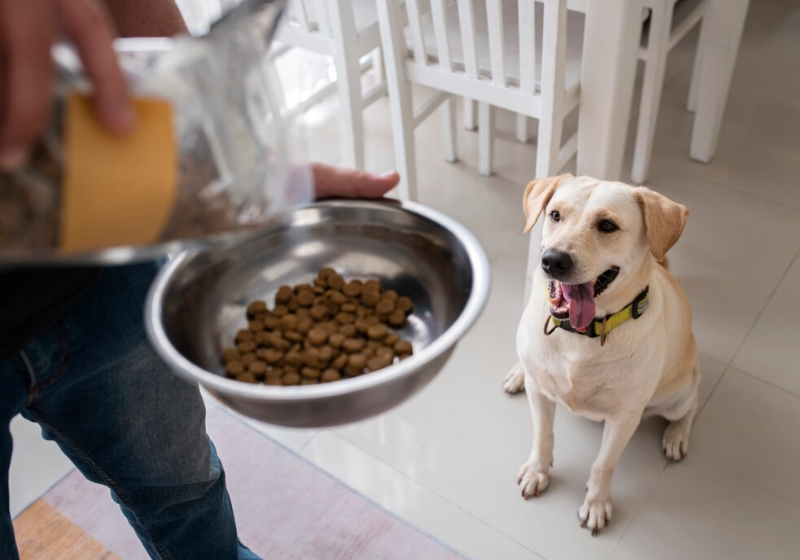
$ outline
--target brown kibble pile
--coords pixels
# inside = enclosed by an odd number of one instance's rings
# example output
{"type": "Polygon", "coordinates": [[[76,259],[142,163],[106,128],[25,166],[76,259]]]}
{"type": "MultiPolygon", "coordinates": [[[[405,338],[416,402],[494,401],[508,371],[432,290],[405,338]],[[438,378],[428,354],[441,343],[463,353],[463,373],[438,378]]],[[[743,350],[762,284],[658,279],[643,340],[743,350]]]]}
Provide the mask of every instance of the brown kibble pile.
{"type": "Polygon", "coordinates": [[[413,353],[412,345],[390,329],[402,329],[413,309],[412,301],[393,290],[383,290],[377,280],[345,280],[331,268],[323,268],[311,284],[301,284],[294,287],[281,286],[275,296],[275,306],[270,310],[265,301],[253,301],[247,308],[248,327],[237,332],[234,347],[222,351],[226,375],[243,382],[273,385],[306,385],[331,382],[372,372],[409,357],[413,353]]]}

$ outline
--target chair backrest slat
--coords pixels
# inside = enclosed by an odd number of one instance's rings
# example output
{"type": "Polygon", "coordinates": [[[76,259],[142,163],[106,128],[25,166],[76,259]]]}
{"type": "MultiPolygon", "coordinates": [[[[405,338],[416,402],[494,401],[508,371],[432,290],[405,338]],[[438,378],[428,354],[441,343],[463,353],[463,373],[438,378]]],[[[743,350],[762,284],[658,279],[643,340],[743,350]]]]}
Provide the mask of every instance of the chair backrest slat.
{"type": "Polygon", "coordinates": [[[458,0],[458,8],[459,22],[465,68],[465,72],[468,77],[477,78],[478,76],[477,58],[475,40],[475,23],[472,0],[458,0]]]}
{"type": "Polygon", "coordinates": [[[311,30],[306,9],[306,0],[298,0],[289,4],[290,15],[293,16],[296,21],[304,32],[310,32],[311,30]]]}
{"type": "Polygon", "coordinates": [[[418,0],[406,0],[406,6],[412,40],[412,45],[415,61],[424,65],[428,64],[427,56],[422,28],[422,23],[418,0]]]}
{"type": "Polygon", "coordinates": [[[542,84],[548,84],[557,95],[564,96],[566,88],[566,74],[565,70],[566,62],[566,33],[567,15],[566,0],[544,0],[543,32],[542,43],[542,84]]]}
{"type": "Polygon", "coordinates": [[[536,31],[535,6],[536,2],[533,0],[518,0],[518,13],[520,61],[520,90],[526,93],[535,93],[536,71],[536,31]]]}
{"type": "Polygon", "coordinates": [[[330,22],[329,24],[330,17],[327,8],[327,2],[324,0],[312,0],[314,4],[314,11],[316,18],[316,22],[319,32],[326,36],[330,37],[331,35],[330,22]]]}
{"type": "Polygon", "coordinates": [[[437,55],[440,67],[446,71],[452,71],[452,61],[451,57],[445,7],[445,0],[431,0],[431,7],[434,30],[437,48],[437,55]]]}
{"type": "Polygon", "coordinates": [[[504,63],[505,58],[504,45],[504,24],[503,17],[502,0],[487,0],[486,3],[490,61],[492,80],[495,84],[502,86],[506,86],[506,79],[504,63]]]}

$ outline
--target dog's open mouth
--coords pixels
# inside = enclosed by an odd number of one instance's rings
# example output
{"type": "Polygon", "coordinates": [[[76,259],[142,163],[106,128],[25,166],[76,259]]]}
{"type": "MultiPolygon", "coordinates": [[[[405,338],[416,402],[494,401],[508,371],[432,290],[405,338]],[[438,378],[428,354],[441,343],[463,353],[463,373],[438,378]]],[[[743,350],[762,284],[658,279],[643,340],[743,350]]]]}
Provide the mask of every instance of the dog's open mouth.
{"type": "Polygon", "coordinates": [[[604,292],[617,276],[620,268],[615,266],[604,272],[593,281],[581,284],[568,284],[553,280],[549,280],[550,313],[554,317],[561,320],[569,318],[570,324],[573,329],[584,332],[595,316],[596,306],[594,299],[604,292]]]}

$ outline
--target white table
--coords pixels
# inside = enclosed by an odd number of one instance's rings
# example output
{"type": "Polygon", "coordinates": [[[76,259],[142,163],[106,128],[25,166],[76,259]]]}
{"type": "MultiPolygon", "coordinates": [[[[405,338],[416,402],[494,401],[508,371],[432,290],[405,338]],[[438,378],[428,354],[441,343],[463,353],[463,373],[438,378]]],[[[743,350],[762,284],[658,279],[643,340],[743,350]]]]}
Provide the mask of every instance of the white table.
{"type": "MultiPolygon", "coordinates": [[[[620,179],[633,94],[638,50],[641,34],[641,12],[644,0],[591,0],[587,4],[582,72],[577,172],[611,181],[620,179]]],[[[709,0],[708,10],[701,35],[701,48],[705,54],[700,60],[697,104],[691,150],[691,158],[707,163],[714,155],[749,0],[709,0]]]]}

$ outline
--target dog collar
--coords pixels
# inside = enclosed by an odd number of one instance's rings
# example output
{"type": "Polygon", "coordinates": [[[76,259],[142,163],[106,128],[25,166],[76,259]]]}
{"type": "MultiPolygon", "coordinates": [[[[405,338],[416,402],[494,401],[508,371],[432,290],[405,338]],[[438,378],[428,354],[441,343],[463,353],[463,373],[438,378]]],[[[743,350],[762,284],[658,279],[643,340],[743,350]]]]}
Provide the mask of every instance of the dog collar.
{"type": "Polygon", "coordinates": [[[595,318],[587,327],[585,331],[578,331],[571,326],[568,319],[561,320],[554,317],[548,313],[547,319],[544,325],[544,334],[550,336],[557,328],[561,328],[567,331],[586,336],[589,338],[601,337],[601,346],[605,344],[606,337],[613,330],[631,319],[637,319],[647,310],[649,303],[649,286],[646,286],[643,291],[638,294],[631,303],[617,313],[610,314],[601,319],[595,318]],[[548,324],[553,323],[552,329],[548,330],[548,324]]]}

